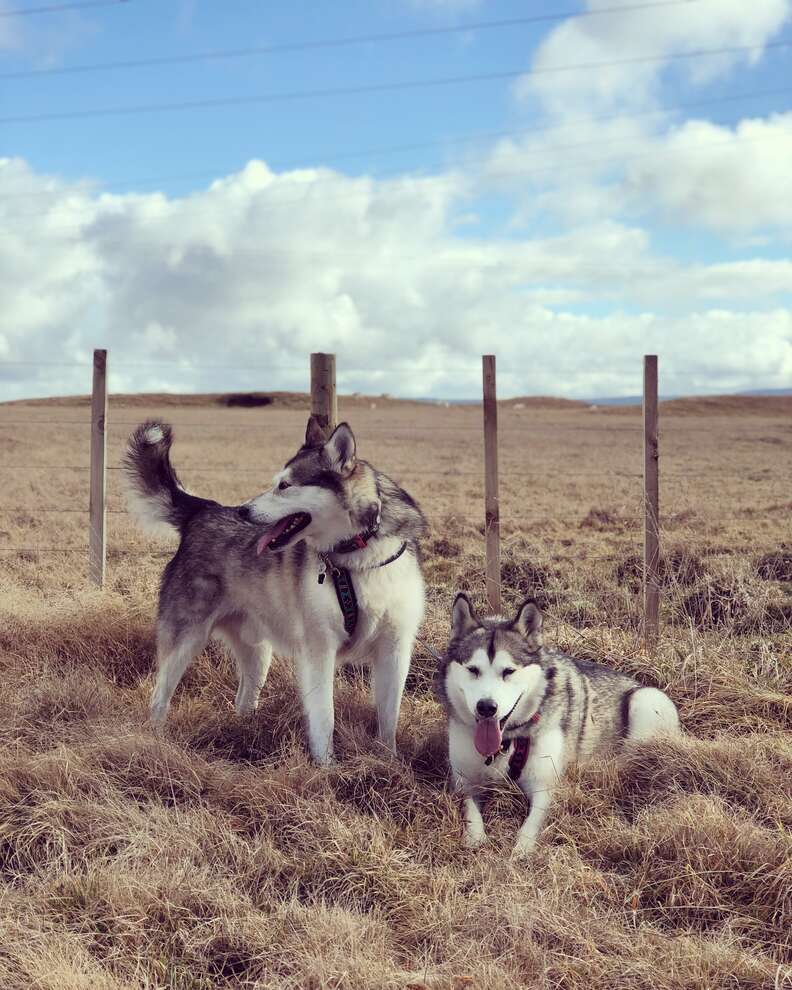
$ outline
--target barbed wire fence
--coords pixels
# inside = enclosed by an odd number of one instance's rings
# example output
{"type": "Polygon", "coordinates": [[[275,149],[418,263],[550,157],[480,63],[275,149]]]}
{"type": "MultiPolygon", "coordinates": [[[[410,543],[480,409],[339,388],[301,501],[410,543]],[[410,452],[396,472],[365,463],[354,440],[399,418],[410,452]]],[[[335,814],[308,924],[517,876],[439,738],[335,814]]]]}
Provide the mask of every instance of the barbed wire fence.
{"type": "MultiPolygon", "coordinates": [[[[86,554],[90,581],[99,588],[104,586],[108,556],[170,556],[173,549],[143,549],[133,546],[111,546],[108,551],[107,516],[127,516],[128,509],[107,506],[107,476],[122,471],[121,465],[107,464],[108,403],[106,350],[94,350],[90,419],[27,419],[16,417],[8,425],[29,425],[88,430],[90,437],[89,463],[10,463],[3,466],[4,472],[40,472],[65,471],[87,474],[88,506],[40,506],[0,504],[2,510],[45,514],[88,515],[86,546],[0,546],[0,553],[26,555],[37,553],[86,554]]],[[[659,548],[657,462],[657,361],[648,356],[645,360],[644,431],[644,471],[576,471],[569,482],[594,478],[620,478],[643,482],[644,529],[643,586],[644,607],[643,638],[647,649],[657,643],[659,626],[660,564],[659,548]]],[[[499,437],[524,431],[498,428],[495,355],[485,355],[482,359],[484,470],[460,468],[453,457],[442,462],[445,482],[476,477],[484,481],[484,508],[485,578],[488,603],[493,612],[501,610],[501,567],[500,496],[498,474],[499,437]]],[[[316,353],[311,355],[310,410],[325,425],[334,426],[338,421],[335,354],[316,353]]],[[[244,476],[261,474],[259,468],[204,464],[182,464],[181,468],[244,476]]],[[[205,429],[262,430],[260,425],[201,421],[190,423],[191,428],[205,429]]],[[[607,424],[586,426],[563,424],[558,427],[578,434],[592,429],[639,432],[638,428],[607,424]]],[[[367,432],[393,438],[413,431],[390,427],[370,428],[367,432]]],[[[437,476],[437,458],[432,469],[410,468],[408,474],[422,477],[437,476]]],[[[527,479],[535,477],[535,472],[509,470],[508,478],[527,479]]],[[[470,432],[468,426],[437,425],[433,430],[470,432]]],[[[138,420],[120,419],[111,421],[113,426],[137,427],[138,420]]],[[[586,555],[586,560],[615,561],[614,554],[603,556],[586,555]]],[[[574,593],[558,590],[556,597],[574,593]]]]}

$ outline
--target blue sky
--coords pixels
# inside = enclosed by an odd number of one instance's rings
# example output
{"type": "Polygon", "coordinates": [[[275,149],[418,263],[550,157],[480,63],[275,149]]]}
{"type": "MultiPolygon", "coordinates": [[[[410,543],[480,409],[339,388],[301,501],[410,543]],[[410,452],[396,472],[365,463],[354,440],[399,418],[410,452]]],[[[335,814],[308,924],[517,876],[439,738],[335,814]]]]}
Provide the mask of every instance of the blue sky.
{"type": "MultiPolygon", "coordinates": [[[[438,169],[479,143],[470,134],[526,129],[540,117],[510,100],[508,81],[497,80],[341,97],[330,95],[260,104],[7,126],[7,151],[24,156],[37,170],[54,172],[78,180],[90,174],[121,189],[155,188],[178,195],[258,158],[287,166],[329,163],[351,173],[393,173],[403,169],[438,169]],[[430,147],[377,154],[374,149],[424,143],[430,147]],[[162,175],[162,181],[137,183],[125,180],[162,175]],[[195,180],[171,180],[168,176],[198,173],[195,180]],[[370,152],[344,161],[337,156],[370,152]]],[[[529,54],[553,21],[341,46],[144,68],[4,80],[3,117],[75,110],[260,96],[523,70],[529,54]]],[[[227,4],[129,1],[100,9],[26,18],[17,28],[25,39],[18,49],[5,52],[5,73],[206,52],[316,42],[411,31],[457,28],[467,24],[526,17],[525,3],[469,4],[424,4],[369,2],[270,4],[232,0],[227,4]]],[[[569,9],[569,3],[542,4],[539,16],[569,9]]]]}
{"type": "Polygon", "coordinates": [[[94,346],[109,346],[116,388],[186,391],[252,387],[303,387],[309,350],[338,352],[341,389],[455,397],[477,393],[479,354],[499,353],[501,395],[546,392],[574,396],[635,393],[643,352],[659,351],[666,393],[788,386],[792,376],[792,178],[791,0],[682,0],[676,3],[597,0],[527,4],[498,0],[389,0],[327,4],[134,0],[36,13],[45,0],[0,0],[0,219],[7,232],[0,250],[0,286],[7,304],[0,318],[0,399],[85,390],[82,367],[94,346]],[[230,58],[75,71],[112,63],[422,31],[432,34],[230,58]],[[490,74],[501,78],[412,86],[419,82],[490,74]],[[324,91],[393,85],[403,88],[343,94],[324,91]],[[547,19],[496,27],[483,24],[531,17],[547,19]]]}

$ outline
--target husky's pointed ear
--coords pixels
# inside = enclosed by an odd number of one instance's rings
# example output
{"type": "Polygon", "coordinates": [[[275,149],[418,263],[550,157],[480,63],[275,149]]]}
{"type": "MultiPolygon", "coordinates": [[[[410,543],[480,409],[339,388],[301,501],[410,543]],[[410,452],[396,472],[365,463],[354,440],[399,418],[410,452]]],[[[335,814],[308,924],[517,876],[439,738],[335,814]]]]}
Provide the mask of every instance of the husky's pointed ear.
{"type": "Polygon", "coordinates": [[[453,603],[451,619],[452,635],[454,639],[462,638],[481,626],[480,623],[467,596],[463,593],[458,593],[453,603]]]}
{"type": "Polygon", "coordinates": [[[542,613],[533,599],[527,599],[520,607],[509,627],[526,639],[528,647],[536,651],[543,643],[543,637],[542,633],[543,619],[542,613]]]}
{"type": "Polygon", "coordinates": [[[305,446],[310,448],[321,447],[327,440],[330,432],[326,427],[322,426],[318,418],[315,414],[310,414],[307,424],[305,438],[305,446]]]}
{"type": "Polygon", "coordinates": [[[324,445],[324,453],[329,469],[346,477],[353,471],[356,465],[356,443],[354,435],[348,424],[344,422],[338,425],[324,445]]]}

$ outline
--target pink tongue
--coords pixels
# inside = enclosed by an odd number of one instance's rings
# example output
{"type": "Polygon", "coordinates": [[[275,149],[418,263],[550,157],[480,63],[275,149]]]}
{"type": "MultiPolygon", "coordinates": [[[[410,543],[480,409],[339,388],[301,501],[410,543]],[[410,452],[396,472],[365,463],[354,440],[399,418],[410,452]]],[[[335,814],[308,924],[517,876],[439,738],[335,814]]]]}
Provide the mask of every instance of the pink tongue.
{"type": "Polygon", "coordinates": [[[260,537],[256,546],[256,552],[257,556],[261,555],[268,547],[269,543],[280,535],[286,527],[290,518],[291,517],[287,516],[277,522],[260,537]]]}
{"type": "Polygon", "coordinates": [[[499,721],[495,718],[482,720],[477,723],[474,738],[474,743],[476,748],[480,754],[486,757],[494,755],[499,751],[502,741],[502,735],[499,721]]]}

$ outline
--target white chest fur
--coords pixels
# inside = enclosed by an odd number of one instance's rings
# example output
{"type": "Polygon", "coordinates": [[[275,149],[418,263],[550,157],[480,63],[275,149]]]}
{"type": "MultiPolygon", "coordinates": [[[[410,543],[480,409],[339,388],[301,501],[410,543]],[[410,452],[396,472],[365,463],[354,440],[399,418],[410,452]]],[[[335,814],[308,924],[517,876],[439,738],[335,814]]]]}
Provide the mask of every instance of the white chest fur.
{"type": "Polygon", "coordinates": [[[449,722],[449,760],[457,787],[464,791],[466,782],[474,787],[485,787],[507,777],[509,753],[499,752],[488,765],[484,757],[476,750],[473,739],[474,735],[474,727],[466,725],[452,717],[449,722]]]}
{"type": "Polygon", "coordinates": [[[424,582],[418,565],[413,555],[405,553],[402,557],[385,567],[362,571],[349,571],[358,604],[358,619],[354,633],[343,646],[344,653],[351,659],[364,661],[372,641],[384,636],[400,639],[405,635],[412,635],[422,619],[424,610],[424,582]]]}

